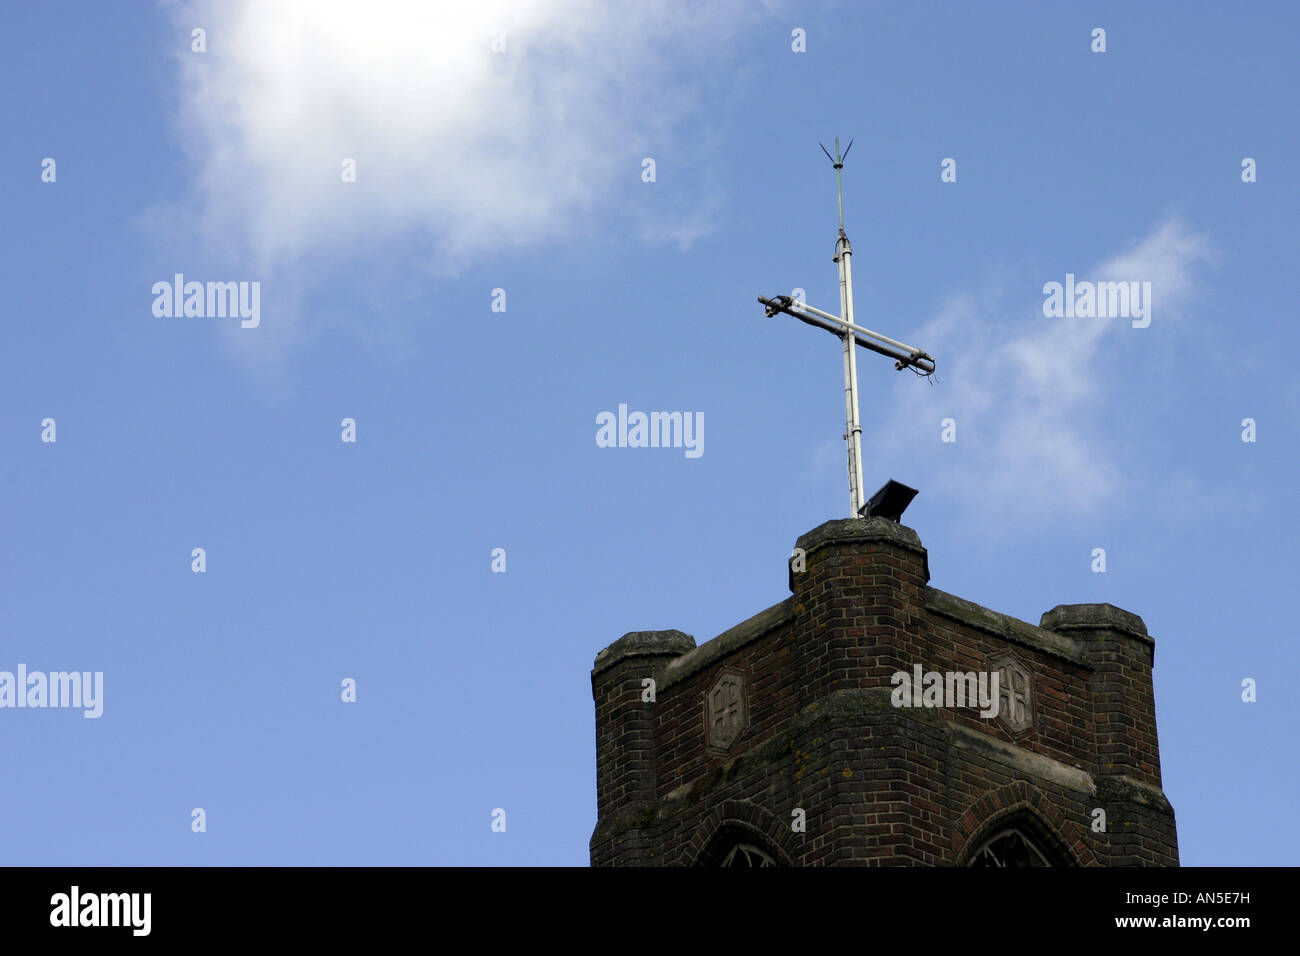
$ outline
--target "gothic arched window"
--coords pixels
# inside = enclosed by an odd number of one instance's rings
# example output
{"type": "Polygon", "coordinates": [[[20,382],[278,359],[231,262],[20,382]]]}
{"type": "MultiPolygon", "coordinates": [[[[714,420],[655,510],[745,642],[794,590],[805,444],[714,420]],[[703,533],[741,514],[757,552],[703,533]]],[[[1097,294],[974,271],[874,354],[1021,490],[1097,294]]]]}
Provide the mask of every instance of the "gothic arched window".
{"type": "Polygon", "coordinates": [[[722,858],[718,865],[722,867],[774,867],[779,866],[772,857],[756,846],[746,843],[736,843],[722,858]]]}
{"type": "Polygon", "coordinates": [[[1052,867],[1047,855],[1029,838],[1018,829],[1011,828],[998,831],[990,838],[972,855],[968,867],[1052,867]]]}

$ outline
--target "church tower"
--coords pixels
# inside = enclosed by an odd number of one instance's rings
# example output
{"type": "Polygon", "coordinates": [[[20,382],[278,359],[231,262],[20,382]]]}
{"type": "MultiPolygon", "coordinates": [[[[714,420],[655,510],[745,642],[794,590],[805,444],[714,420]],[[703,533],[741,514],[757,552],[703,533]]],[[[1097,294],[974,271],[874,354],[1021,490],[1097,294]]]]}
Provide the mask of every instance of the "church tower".
{"type": "Polygon", "coordinates": [[[948,866],[1177,866],[1178,856],[1174,811],[1162,791],[1152,678],[1154,642],[1139,616],[1107,604],[1060,605],[1044,613],[1037,627],[928,586],[928,554],[913,530],[880,515],[828,521],[800,537],[790,562],[790,596],[701,645],[680,630],[630,632],[597,654],[591,676],[596,716],[598,821],[589,845],[593,866],[941,865],[948,866]]]}

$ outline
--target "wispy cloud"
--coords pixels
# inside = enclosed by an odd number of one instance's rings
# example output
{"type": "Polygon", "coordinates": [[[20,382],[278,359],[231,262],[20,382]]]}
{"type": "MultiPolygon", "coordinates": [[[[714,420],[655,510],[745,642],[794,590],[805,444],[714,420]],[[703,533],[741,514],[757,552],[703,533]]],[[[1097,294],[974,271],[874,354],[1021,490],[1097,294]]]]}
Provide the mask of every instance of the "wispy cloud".
{"type": "MultiPolygon", "coordinates": [[[[762,18],[771,5],[729,0],[699,4],[680,0],[619,4],[586,0],[438,2],[427,0],[310,0],[306,2],[245,0],[173,5],[178,28],[204,27],[208,52],[180,54],[179,132],[194,165],[195,187],[188,213],[210,243],[264,271],[307,260],[353,255],[389,238],[422,237],[434,268],[453,272],[484,253],[531,245],[581,229],[589,216],[608,214],[619,184],[639,182],[642,155],[682,167],[697,146],[677,141],[674,132],[697,98],[699,56],[716,65],[727,38],[762,18]],[[341,162],[356,159],[357,182],[341,183],[341,162]]],[[[688,242],[712,228],[704,218],[680,223],[681,208],[711,208],[682,198],[636,224],[644,237],[688,242]]]]}
{"type": "Polygon", "coordinates": [[[1152,328],[1136,329],[1124,318],[1045,318],[1041,284],[1064,279],[1063,275],[1026,278],[1023,296],[953,296],[936,316],[908,339],[940,357],[938,388],[901,388],[876,437],[893,457],[905,456],[915,467],[927,469],[933,490],[957,499],[973,513],[1034,518],[1090,514],[1124,487],[1124,471],[1106,427],[1113,397],[1108,357],[1140,336],[1156,336],[1162,323],[1177,321],[1194,286],[1195,266],[1211,257],[1208,238],[1171,217],[1130,247],[1077,274],[1079,281],[1151,281],[1154,306],[1152,328]],[[957,445],[940,444],[940,420],[951,417],[956,421],[957,445]]]}

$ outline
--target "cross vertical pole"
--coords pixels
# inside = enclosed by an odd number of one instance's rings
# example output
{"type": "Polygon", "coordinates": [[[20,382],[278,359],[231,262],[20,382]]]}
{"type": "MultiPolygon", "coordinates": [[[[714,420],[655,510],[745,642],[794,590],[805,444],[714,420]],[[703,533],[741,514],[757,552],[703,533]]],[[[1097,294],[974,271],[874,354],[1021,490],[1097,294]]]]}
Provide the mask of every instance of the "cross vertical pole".
{"type": "MultiPolygon", "coordinates": [[[[852,329],[845,328],[842,335],[845,377],[846,429],[844,437],[847,443],[847,450],[851,505],[850,517],[858,517],[865,502],[863,492],[863,474],[856,360],[855,336],[852,329]]],[[[833,161],[837,182],[837,204],[839,216],[838,233],[834,260],[838,265],[840,285],[841,319],[850,325],[854,323],[853,297],[851,267],[851,245],[843,227],[842,179],[843,157],[836,137],[836,154],[833,161]]]]}
{"type": "MultiPolygon", "coordinates": [[[[864,503],[863,490],[863,467],[861,451],[861,431],[859,410],[855,336],[852,331],[846,329],[842,336],[845,374],[846,434],[851,505],[850,517],[858,517],[864,503]]],[[[837,241],[835,260],[839,267],[841,308],[841,316],[850,324],[854,321],[851,265],[851,245],[842,228],[837,241]]]]}

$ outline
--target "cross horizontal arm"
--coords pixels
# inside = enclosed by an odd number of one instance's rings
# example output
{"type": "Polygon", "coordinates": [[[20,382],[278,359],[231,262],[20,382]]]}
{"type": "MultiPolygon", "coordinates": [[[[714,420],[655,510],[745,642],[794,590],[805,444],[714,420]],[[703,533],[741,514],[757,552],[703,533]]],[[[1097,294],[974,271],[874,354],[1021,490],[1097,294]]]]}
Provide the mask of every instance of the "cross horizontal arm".
{"type": "Polygon", "coordinates": [[[758,301],[766,307],[766,314],[771,316],[781,311],[815,327],[821,328],[841,337],[847,332],[851,332],[857,344],[874,352],[896,360],[895,369],[900,370],[906,367],[913,367],[926,376],[934,373],[935,367],[934,358],[923,351],[912,347],[802,303],[797,303],[789,296],[779,296],[772,298],[759,296],[758,301]]]}
{"type": "Polygon", "coordinates": [[[844,328],[869,337],[902,350],[909,353],[915,353],[919,350],[874,331],[857,325],[838,316],[828,313],[802,302],[792,300],[789,308],[800,311],[806,311],[831,321],[844,328]]]}

